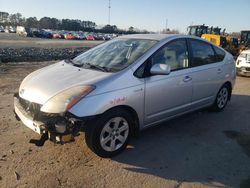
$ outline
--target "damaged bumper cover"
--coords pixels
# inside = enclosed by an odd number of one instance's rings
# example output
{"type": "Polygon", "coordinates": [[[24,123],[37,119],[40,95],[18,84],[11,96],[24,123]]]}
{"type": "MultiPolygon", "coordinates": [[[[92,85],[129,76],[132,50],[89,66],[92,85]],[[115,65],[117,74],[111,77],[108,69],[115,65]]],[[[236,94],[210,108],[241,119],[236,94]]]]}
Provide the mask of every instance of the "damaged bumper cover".
{"type": "Polygon", "coordinates": [[[15,93],[14,98],[14,112],[19,119],[23,122],[23,124],[34,131],[39,134],[44,134],[46,129],[45,130],[44,123],[40,121],[35,121],[31,114],[27,112],[21,104],[18,96],[15,93]]]}
{"type": "Polygon", "coordinates": [[[21,98],[17,92],[14,96],[14,112],[18,120],[21,120],[25,126],[29,128],[35,132],[41,135],[48,134],[48,138],[52,141],[61,143],[64,142],[72,141],[74,136],[78,134],[84,127],[85,124],[89,118],[79,118],[68,112],[63,114],[55,114],[45,113],[40,111],[42,105],[33,103],[21,98]]]}

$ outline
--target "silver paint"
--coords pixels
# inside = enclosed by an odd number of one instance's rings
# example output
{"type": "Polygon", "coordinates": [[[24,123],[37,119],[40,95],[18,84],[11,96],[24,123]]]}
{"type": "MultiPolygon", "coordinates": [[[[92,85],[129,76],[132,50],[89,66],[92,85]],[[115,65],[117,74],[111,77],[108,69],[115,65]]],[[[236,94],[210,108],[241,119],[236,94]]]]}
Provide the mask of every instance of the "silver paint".
{"type": "MultiPolygon", "coordinates": [[[[155,52],[163,45],[172,40],[182,38],[193,38],[204,41],[203,39],[195,37],[182,35],[128,35],[121,38],[137,38],[158,40],[159,42],[132,64],[123,70],[115,73],[109,73],[75,67],[62,61],[58,63],[34,72],[25,78],[20,87],[19,92],[21,97],[25,99],[42,105],[48,101],[54,96],[63,91],[77,85],[93,85],[97,88],[84,97],[68,111],[78,117],[92,116],[101,114],[110,109],[119,106],[126,106],[132,108],[137,114],[139,121],[140,129],[147,127],[194,110],[208,106],[213,103],[220,88],[224,83],[229,82],[234,86],[235,80],[235,63],[232,55],[225,51],[226,55],[223,61],[198,67],[194,67],[172,72],[168,75],[160,75],[144,78],[138,78],[133,75],[136,69],[141,65],[155,52]]],[[[211,45],[215,45],[209,42],[211,45]]]]}

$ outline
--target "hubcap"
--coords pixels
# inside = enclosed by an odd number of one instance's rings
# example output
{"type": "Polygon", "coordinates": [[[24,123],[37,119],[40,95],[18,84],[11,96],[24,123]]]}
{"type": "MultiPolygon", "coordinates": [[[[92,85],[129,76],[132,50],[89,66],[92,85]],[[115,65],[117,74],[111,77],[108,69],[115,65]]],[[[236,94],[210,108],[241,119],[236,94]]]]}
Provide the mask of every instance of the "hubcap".
{"type": "Polygon", "coordinates": [[[122,147],[125,142],[126,142],[129,132],[129,127],[128,123],[124,118],[120,117],[116,117],[114,118],[113,118],[106,123],[103,128],[100,135],[100,142],[101,146],[105,151],[109,151],[110,152],[115,151],[122,147]]]}
{"type": "Polygon", "coordinates": [[[228,92],[227,88],[222,88],[219,93],[217,99],[217,104],[220,109],[224,107],[226,105],[228,98],[228,92]]]}

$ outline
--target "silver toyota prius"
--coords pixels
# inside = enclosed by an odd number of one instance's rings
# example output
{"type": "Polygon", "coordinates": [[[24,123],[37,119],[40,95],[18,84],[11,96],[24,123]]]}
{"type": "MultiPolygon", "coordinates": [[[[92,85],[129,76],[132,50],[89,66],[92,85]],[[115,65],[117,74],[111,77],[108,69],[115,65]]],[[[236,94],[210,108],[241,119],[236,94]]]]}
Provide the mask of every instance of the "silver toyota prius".
{"type": "Polygon", "coordinates": [[[18,120],[20,120],[29,128],[41,135],[41,139],[33,143],[42,145],[46,139],[59,143],[73,141],[80,131],[84,131],[87,145],[93,152],[102,157],[112,157],[125,149],[131,136],[136,135],[141,130],[186,113],[207,107],[219,111],[223,110],[230,99],[236,76],[235,62],[231,54],[219,47],[200,38],[183,35],[142,34],[119,37],[95,47],[70,60],[65,60],[38,70],[28,75],[22,82],[18,92],[14,96],[14,111],[18,120]]]}

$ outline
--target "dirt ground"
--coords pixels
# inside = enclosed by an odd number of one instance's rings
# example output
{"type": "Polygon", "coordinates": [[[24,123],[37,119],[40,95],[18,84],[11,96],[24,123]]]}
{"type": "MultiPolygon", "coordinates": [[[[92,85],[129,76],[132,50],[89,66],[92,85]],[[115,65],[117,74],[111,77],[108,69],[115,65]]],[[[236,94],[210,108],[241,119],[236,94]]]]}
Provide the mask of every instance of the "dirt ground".
{"type": "Polygon", "coordinates": [[[30,138],[38,138],[38,135],[19,122],[15,120],[13,113],[13,93],[17,91],[21,81],[29,72],[54,62],[31,63],[25,63],[0,65],[0,182],[0,187],[107,187],[144,187],[185,188],[190,187],[194,188],[203,187],[250,187],[250,78],[242,77],[237,77],[237,82],[230,103],[224,111],[219,113],[213,113],[207,110],[198,111],[143,131],[138,139],[132,139],[128,148],[120,155],[111,159],[102,159],[91,152],[86,146],[83,134],[76,138],[76,142],[63,145],[56,145],[48,141],[41,148],[29,143],[30,138]]]}

